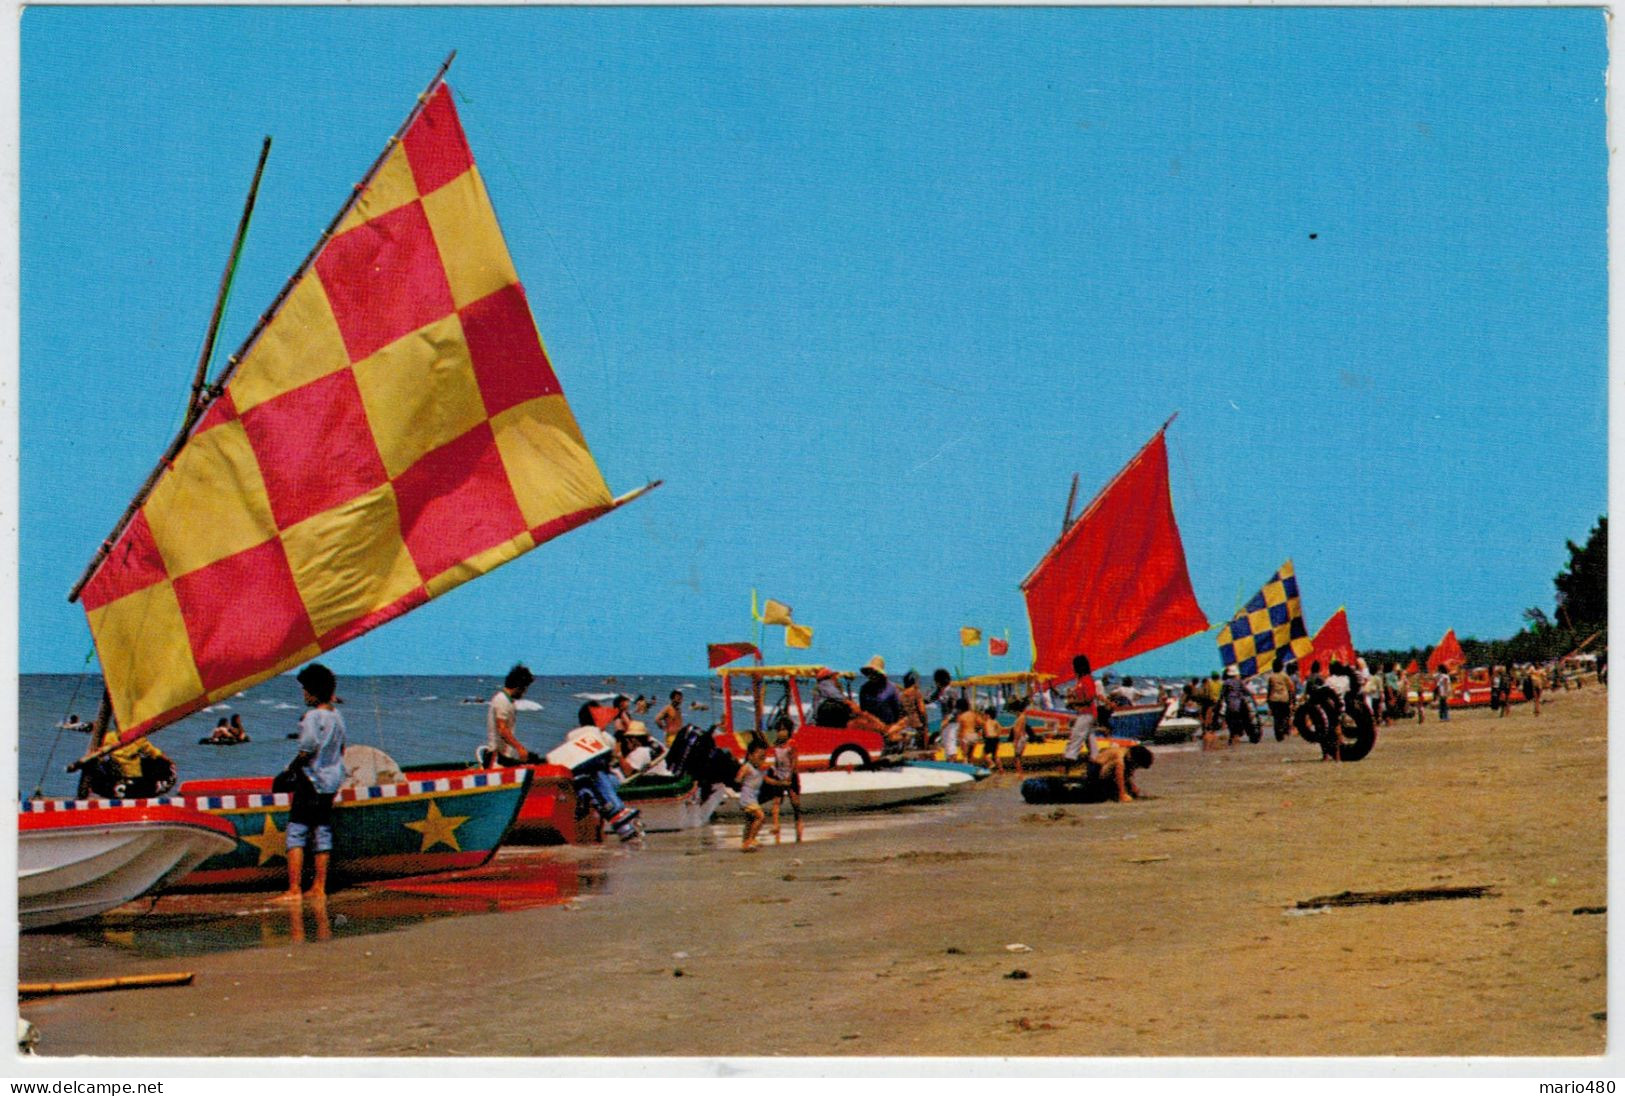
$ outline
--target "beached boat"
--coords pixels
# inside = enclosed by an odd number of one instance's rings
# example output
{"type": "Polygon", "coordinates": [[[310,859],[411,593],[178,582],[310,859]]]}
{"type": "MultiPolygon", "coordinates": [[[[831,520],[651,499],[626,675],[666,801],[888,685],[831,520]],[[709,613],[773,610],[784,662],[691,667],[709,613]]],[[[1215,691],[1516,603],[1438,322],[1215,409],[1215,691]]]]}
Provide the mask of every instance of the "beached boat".
{"type": "Polygon", "coordinates": [[[209,857],[229,852],[237,842],[228,822],[192,809],[167,803],[113,803],[89,801],[38,800],[21,803],[18,824],[18,915],[23,931],[89,918],[174,883],[209,857]]]}
{"type": "Polygon", "coordinates": [[[709,823],[717,810],[731,793],[725,786],[716,786],[707,794],[690,776],[675,776],[651,771],[640,774],[619,785],[618,792],[622,801],[640,811],[639,823],[646,832],[668,832],[699,828],[709,823]]]}
{"type": "MultiPolygon", "coordinates": [[[[792,742],[798,749],[798,769],[804,772],[834,768],[860,767],[901,755],[901,747],[890,746],[879,732],[844,726],[820,726],[810,707],[816,676],[827,669],[817,665],[723,667],[718,670],[722,685],[721,695],[731,700],[724,703],[721,726],[716,742],[742,760],[753,736],[772,743],[775,736],[770,729],[781,716],[789,719],[793,728],[792,742]],[[733,709],[739,701],[732,689],[737,680],[747,689],[751,719],[748,725],[737,724],[733,709]]],[[[837,674],[838,679],[849,683],[852,673],[837,674]]]]}
{"type": "MultiPolygon", "coordinates": [[[[827,770],[802,772],[800,797],[802,814],[873,810],[944,799],[955,788],[973,783],[973,776],[949,770],[906,767],[893,769],[827,770]]],[[[730,796],[714,811],[717,818],[740,818],[743,814],[736,796],[730,796]]]]}
{"type": "MultiPolygon", "coordinates": [[[[1073,679],[1072,657],[1087,655],[1094,671],[1207,630],[1208,620],[1194,597],[1170,494],[1165,434],[1172,416],[1073,521],[1071,511],[1077,485],[1075,478],[1059,537],[1021,584],[1029,615],[1034,651],[1033,673],[1061,683],[1073,679]]],[[[1127,743],[1152,740],[1166,713],[1159,703],[1113,710],[1108,735],[1127,743]]],[[[1030,738],[1023,759],[1024,768],[1061,763],[1070,712],[1041,710],[1033,715],[1052,724],[1054,737],[1030,738]]]]}
{"type": "MultiPolygon", "coordinates": [[[[125,744],[321,655],[587,522],[605,516],[658,484],[613,498],[577,425],[539,336],[444,78],[450,57],[243,344],[211,382],[208,377],[216,333],[270,142],[264,148],[196,372],[183,426],[69,595],[84,605],[106,685],[95,728],[116,725],[125,744]]],[[[490,856],[519,812],[531,772],[466,770],[427,779],[374,782],[339,793],[331,874],[353,879],[475,866],[490,856]]],[[[262,778],[183,785],[178,802],[231,822],[237,847],[200,865],[187,886],[261,886],[279,873],[288,803],[262,778]]]]}
{"type": "MultiPolygon", "coordinates": [[[[595,811],[578,811],[578,799],[570,771],[559,765],[537,764],[521,767],[531,774],[530,785],[509,832],[504,841],[508,843],[548,845],[593,843],[601,839],[601,823],[595,811]]],[[[450,761],[402,766],[403,775],[414,780],[434,780],[464,776],[482,769],[450,761]]]]}
{"type": "MultiPolygon", "coordinates": [[[[503,769],[389,783],[342,787],[335,800],[330,878],[339,883],[476,868],[490,860],[514,822],[529,786],[530,773],[522,769],[503,769]]],[[[270,777],[244,777],[192,781],[181,784],[174,796],[135,802],[186,807],[229,822],[235,835],[234,847],[207,858],[171,890],[266,889],[288,885],[284,839],[292,797],[272,791],[270,777]]]]}
{"type": "MultiPolygon", "coordinates": [[[[950,682],[979,710],[990,703],[999,710],[1007,731],[1013,719],[1008,712],[1009,701],[1019,698],[1031,704],[1054,684],[1054,675],[1018,671],[967,677],[950,682]]],[[[1074,716],[1069,711],[1028,706],[1028,740],[1022,758],[1023,768],[1041,769],[1063,765],[1067,734],[1074,716]]],[[[1166,712],[1163,704],[1146,704],[1114,709],[1109,713],[1109,728],[1103,728],[1103,736],[1127,745],[1154,741],[1166,712]]],[[[1014,748],[1007,732],[999,741],[996,758],[1004,765],[1014,766],[1014,748]]],[[[973,753],[984,765],[989,763],[983,742],[977,741],[973,753]]],[[[938,749],[933,756],[944,761],[942,751],[938,749]]]]}

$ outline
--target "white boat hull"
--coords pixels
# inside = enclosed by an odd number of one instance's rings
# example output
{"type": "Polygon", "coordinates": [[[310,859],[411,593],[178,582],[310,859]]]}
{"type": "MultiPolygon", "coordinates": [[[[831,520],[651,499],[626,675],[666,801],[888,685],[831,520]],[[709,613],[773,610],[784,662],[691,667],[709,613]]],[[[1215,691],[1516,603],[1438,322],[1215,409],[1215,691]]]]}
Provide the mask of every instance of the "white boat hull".
{"type": "Polygon", "coordinates": [[[24,930],[89,918],[178,880],[208,857],[231,850],[236,843],[227,826],[206,818],[201,822],[184,816],[198,813],[173,809],[164,812],[111,807],[93,812],[94,822],[20,828],[18,850],[19,923],[24,930]]]}
{"type": "MultiPolygon", "coordinates": [[[[952,788],[973,781],[968,774],[942,770],[909,769],[905,770],[832,770],[800,773],[802,814],[877,809],[935,800],[946,796],[952,788]]],[[[736,796],[731,796],[716,812],[718,818],[743,818],[743,813],[736,796]]]]}

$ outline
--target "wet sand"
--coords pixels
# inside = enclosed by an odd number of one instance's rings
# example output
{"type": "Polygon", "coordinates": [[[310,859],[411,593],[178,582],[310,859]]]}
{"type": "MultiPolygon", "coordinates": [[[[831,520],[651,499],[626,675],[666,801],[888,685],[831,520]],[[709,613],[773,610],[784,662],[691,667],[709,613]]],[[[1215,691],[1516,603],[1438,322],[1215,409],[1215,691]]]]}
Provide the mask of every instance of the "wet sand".
{"type": "MultiPolygon", "coordinates": [[[[1215,753],[1162,751],[1140,786],[1154,797],[1130,805],[1035,807],[1021,803],[1014,776],[993,777],[939,807],[849,821],[809,820],[809,841],[740,855],[733,829],[651,837],[647,850],[560,850],[546,855],[592,871],[559,905],[423,921],[393,931],[316,935],[309,910],[300,942],[257,895],[230,898],[271,945],[171,958],[128,949],[129,940],[49,933],[21,938],[20,977],[29,981],[191,969],[192,986],[24,1001],[47,1055],[634,1056],[848,1055],[1067,1056],[1598,1055],[1606,1049],[1605,915],[1606,897],[1606,694],[1596,687],[1558,695],[1537,720],[1522,705],[1504,720],[1482,711],[1384,729],[1370,758],[1355,765],[1318,764],[1318,751],[1294,738],[1215,753]],[[1298,901],[1342,892],[1487,886],[1483,897],[1296,911],[1298,901]]],[[[364,899],[349,891],[330,899],[329,918],[354,910],[364,899]]]]}

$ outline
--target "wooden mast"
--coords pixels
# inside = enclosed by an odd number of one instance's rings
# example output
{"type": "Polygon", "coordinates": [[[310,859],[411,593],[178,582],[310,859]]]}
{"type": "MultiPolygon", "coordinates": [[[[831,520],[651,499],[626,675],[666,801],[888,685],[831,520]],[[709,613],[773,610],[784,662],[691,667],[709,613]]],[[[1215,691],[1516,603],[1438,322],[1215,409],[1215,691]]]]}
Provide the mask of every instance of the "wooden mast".
{"type": "Polygon", "coordinates": [[[203,404],[202,399],[207,373],[237,265],[239,260],[265,166],[273,139],[268,134],[263,141],[262,148],[245,205],[238,224],[227,266],[223,274],[194,378],[188,408],[189,415],[203,404]]]}
{"type": "MultiPolygon", "coordinates": [[[[183,427],[165,459],[154,471],[138,496],[142,500],[150,490],[159,472],[178,450],[205,407],[202,397],[209,365],[253,211],[272,141],[271,136],[265,136],[251,184],[222,276],[194,377],[183,427]]],[[[66,771],[75,772],[88,760],[105,752],[99,748],[102,737],[113,717],[111,697],[104,680],[103,688],[90,734],[92,752],[70,764],[66,771]]],[[[70,593],[69,600],[74,600],[106,555],[139,504],[135,502],[120,521],[116,532],[104,542],[96,557],[70,593]]]]}
{"type": "Polygon", "coordinates": [[[1074,473],[1071,484],[1061,530],[1063,536],[1071,524],[1073,507],[1075,503],[1079,481],[1079,473],[1074,473]]]}

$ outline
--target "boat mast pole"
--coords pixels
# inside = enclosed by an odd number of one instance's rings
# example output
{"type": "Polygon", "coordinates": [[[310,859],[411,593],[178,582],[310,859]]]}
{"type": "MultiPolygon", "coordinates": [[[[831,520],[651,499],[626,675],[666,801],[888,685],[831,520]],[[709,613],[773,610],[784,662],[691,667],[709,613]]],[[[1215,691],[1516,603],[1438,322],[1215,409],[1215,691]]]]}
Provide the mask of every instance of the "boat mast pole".
{"type": "MultiPolygon", "coordinates": [[[[184,425],[179,437],[184,438],[201,413],[203,406],[201,395],[232,283],[242,250],[272,141],[269,135],[263,139],[262,147],[245,204],[237,227],[227,265],[223,272],[193,382],[184,425]]],[[[91,730],[91,746],[97,748],[112,717],[112,703],[105,681],[91,730]]],[[[102,550],[70,595],[71,602],[107,553],[102,550]]],[[[83,763],[83,759],[71,765],[68,771],[74,771],[83,763]]],[[[121,528],[130,519],[128,513],[119,523],[121,528]]],[[[103,546],[110,550],[110,543],[103,546]]]]}
{"type": "Polygon", "coordinates": [[[445,59],[405,120],[389,140],[362,180],[357,184],[307,256],[287,282],[236,353],[231,356],[220,376],[200,393],[201,399],[194,399],[183,426],[96,554],[69,592],[68,601],[76,601],[84,587],[109,554],[128,524],[153,490],[160,475],[172,462],[188,439],[191,430],[206,409],[220,394],[240,363],[278,312],[296,283],[305,274],[386,160],[404,133],[421,113],[429,97],[438,86],[456,55],[455,49],[445,59]]]}
{"type": "Polygon", "coordinates": [[[1072,513],[1079,484],[1079,474],[1075,472],[1072,480],[1060,534],[1064,535],[1071,524],[1072,513]]]}
{"type": "Polygon", "coordinates": [[[241,253],[273,138],[268,135],[263,140],[262,148],[244,208],[238,224],[227,266],[223,273],[191,389],[188,411],[189,417],[200,412],[204,402],[202,398],[210,363],[229,294],[241,253]]]}

